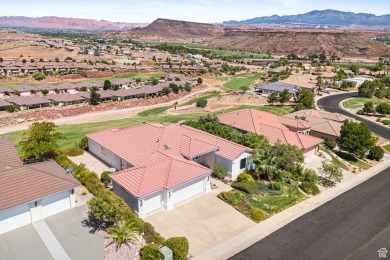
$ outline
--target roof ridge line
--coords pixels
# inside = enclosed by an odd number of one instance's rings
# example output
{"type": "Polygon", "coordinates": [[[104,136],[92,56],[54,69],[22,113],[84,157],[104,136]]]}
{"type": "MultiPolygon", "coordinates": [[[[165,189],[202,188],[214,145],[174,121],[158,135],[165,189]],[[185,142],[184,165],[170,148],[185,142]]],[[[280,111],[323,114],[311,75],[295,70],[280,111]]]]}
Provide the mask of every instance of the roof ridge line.
{"type": "MultiPolygon", "coordinates": [[[[59,176],[53,175],[53,174],[49,172],[43,171],[40,169],[35,169],[37,168],[32,167],[33,169],[34,170],[41,173],[49,175],[58,179],[65,180],[63,181],[69,182],[75,184],[75,183],[69,180],[67,180],[59,176]]],[[[27,166],[30,166],[29,165],[25,165],[21,166],[24,167],[31,168],[27,166]]],[[[30,164],[31,167],[32,166],[34,165],[33,164],[30,164]]],[[[62,168],[61,165],[60,167],[62,168]]],[[[19,167],[14,167],[17,168],[19,167]]],[[[54,160],[53,162],[55,162],[54,160]]]]}

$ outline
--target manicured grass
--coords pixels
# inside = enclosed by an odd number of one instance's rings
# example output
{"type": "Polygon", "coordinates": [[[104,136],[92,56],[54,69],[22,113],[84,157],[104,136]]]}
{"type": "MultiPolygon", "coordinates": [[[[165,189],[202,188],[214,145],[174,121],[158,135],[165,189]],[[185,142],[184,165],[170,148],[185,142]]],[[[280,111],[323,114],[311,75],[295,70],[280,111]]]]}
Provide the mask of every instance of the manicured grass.
{"type": "Polygon", "coordinates": [[[382,147],[387,151],[390,152],[390,144],[389,144],[385,146],[382,147]]]}
{"type": "Polygon", "coordinates": [[[344,152],[339,151],[335,153],[344,160],[353,165],[363,169],[367,169],[371,168],[371,166],[358,159],[354,156],[344,152]]]}
{"type": "Polygon", "coordinates": [[[356,97],[358,98],[353,98],[348,100],[344,103],[344,107],[347,108],[356,108],[363,107],[364,105],[364,103],[372,101],[375,104],[381,103],[377,100],[368,98],[360,97],[356,97]]]}
{"type": "Polygon", "coordinates": [[[319,148],[322,151],[326,153],[331,156],[332,160],[332,163],[338,166],[343,169],[347,170],[348,172],[348,167],[333,155],[331,151],[330,151],[324,147],[320,145],[319,148]]]}
{"type": "Polygon", "coordinates": [[[144,117],[153,116],[164,113],[167,110],[172,107],[170,104],[169,106],[159,107],[143,111],[138,114],[139,117],[144,117]]]}
{"type": "Polygon", "coordinates": [[[237,75],[232,77],[231,80],[224,84],[223,87],[225,90],[232,91],[238,91],[242,88],[240,87],[249,87],[254,84],[255,80],[259,79],[261,75],[262,74],[256,73],[246,73],[248,74],[243,74],[237,75]]]}
{"type": "Polygon", "coordinates": [[[177,105],[180,107],[194,104],[198,101],[204,99],[208,99],[220,96],[221,93],[219,92],[215,92],[210,94],[209,94],[192,99],[184,103],[177,105]]]}

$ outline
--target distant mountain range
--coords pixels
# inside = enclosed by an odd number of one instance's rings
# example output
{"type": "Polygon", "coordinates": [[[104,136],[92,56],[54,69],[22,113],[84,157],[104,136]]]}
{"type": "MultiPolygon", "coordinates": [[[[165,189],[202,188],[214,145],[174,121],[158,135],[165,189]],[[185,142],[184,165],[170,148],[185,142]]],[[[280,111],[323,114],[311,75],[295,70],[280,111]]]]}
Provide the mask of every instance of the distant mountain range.
{"type": "Polygon", "coordinates": [[[320,11],[316,10],[304,14],[279,16],[279,15],[268,16],[239,21],[226,21],[221,24],[228,26],[251,26],[283,24],[300,24],[325,25],[342,27],[355,26],[390,26],[390,14],[378,16],[373,14],[363,13],[343,12],[329,9],[320,11]]]}
{"type": "Polygon", "coordinates": [[[50,29],[77,30],[100,31],[119,31],[136,27],[145,26],[148,24],[134,23],[118,23],[101,20],[101,21],[91,19],[71,18],[56,17],[52,16],[34,18],[30,17],[16,16],[2,16],[0,19],[0,27],[17,28],[31,28],[50,29]]]}

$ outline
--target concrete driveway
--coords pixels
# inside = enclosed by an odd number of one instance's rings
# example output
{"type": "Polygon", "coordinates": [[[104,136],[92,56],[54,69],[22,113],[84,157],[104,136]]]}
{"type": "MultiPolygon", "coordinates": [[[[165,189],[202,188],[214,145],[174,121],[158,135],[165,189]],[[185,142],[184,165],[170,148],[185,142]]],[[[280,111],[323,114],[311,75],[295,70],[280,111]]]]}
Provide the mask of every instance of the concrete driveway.
{"type": "Polygon", "coordinates": [[[157,231],[167,238],[177,236],[184,236],[189,239],[190,246],[189,253],[195,256],[200,253],[217,245],[257,224],[217,197],[220,192],[230,190],[230,186],[215,180],[211,180],[218,185],[218,189],[213,190],[207,194],[201,195],[169,211],[160,210],[148,216],[145,221],[152,223],[157,231]]]}
{"type": "MultiPolygon", "coordinates": [[[[53,235],[52,240],[58,240],[60,249],[65,251],[65,254],[71,259],[77,259],[81,260],[88,259],[104,259],[103,248],[103,241],[97,233],[93,234],[89,233],[91,229],[87,227],[83,227],[81,221],[84,219],[82,213],[86,210],[86,206],[81,206],[49,217],[44,220],[44,225],[47,225],[49,234],[42,233],[38,233],[36,227],[32,224],[27,225],[12,231],[0,235],[0,260],[13,260],[38,259],[43,260],[50,259],[54,259],[51,252],[53,252],[53,241],[46,241],[53,235]],[[52,250],[50,252],[48,248],[52,250]]],[[[54,248],[54,252],[59,250],[54,248]]]]}

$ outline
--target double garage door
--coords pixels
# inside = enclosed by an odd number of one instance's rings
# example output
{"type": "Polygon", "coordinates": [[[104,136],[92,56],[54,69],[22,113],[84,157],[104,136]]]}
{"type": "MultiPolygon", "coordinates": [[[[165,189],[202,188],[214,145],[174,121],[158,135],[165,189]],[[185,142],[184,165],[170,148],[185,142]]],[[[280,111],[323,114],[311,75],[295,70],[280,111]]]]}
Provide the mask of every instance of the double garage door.
{"type": "Polygon", "coordinates": [[[198,195],[203,193],[204,191],[204,180],[203,178],[185,184],[178,187],[173,190],[173,194],[174,206],[175,206],[198,195]]]}
{"type": "Polygon", "coordinates": [[[17,206],[0,212],[0,234],[7,232],[12,230],[43,219],[71,208],[70,197],[70,191],[65,191],[43,198],[40,202],[39,200],[36,207],[34,202],[28,203],[17,206]]]}

